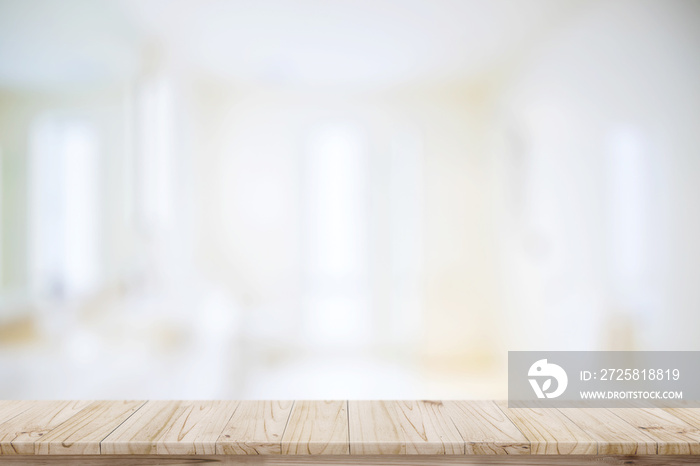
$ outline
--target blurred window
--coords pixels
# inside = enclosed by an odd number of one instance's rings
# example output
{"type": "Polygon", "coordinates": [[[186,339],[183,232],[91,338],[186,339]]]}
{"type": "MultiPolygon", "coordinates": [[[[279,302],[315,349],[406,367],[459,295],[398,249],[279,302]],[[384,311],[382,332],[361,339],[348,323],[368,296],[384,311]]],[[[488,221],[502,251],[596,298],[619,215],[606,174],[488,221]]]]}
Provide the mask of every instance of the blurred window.
{"type": "Polygon", "coordinates": [[[29,215],[30,247],[30,282],[33,289],[39,296],[59,298],[72,296],[90,291],[96,283],[98,276],[98,167],[96,131],[89,121],[59,116],[44,116],[33,125],[30,136],[30,158],[28,173],[30,211],[29,215]]]}
{"type": "Polygon", "coordinates": [[[372,327],[370,308],[367,234],[368,230],[368,180],[367,155],[362,132],[351,124],[327,124],[317,128],[312,132],[306,162],[305,184],[306,238],[305,250],[306,254],[305,313],[304,326],[307,343],[347,347],[361,345],[368,341],[372,327]]]}
{"type": "Polygon", "coordinates": [[[163,75],[145,80],[141,83],[137,97],[137,158],[136,163],[138,203],[136,207],[141,225],[151,232],[168,228],[173,221],[174,205],[173,168],[174,114],[173,90],[170,82],[163,75]]]}
{"type": "Polygon", "coordinates": [[[390,273],[391,279],[390,312],[387,328],[383,329],[383,333],[389,337],[394,344],[413,345],[419,335],[422,324],[422,303],[423,233],[422,229],[424,196],[423,187],[424,168],[423,159],[423,142],[418,130],[412,127],[396,134],[391,138],[389,176],[389,218],[390,238],[386,246],[389,250],[391,269],[390,273]]]}
{"type": "Polygon", "coordinates": [[[608,170],[609,174],[608,179],[609,190],[607,203],[609,228],[611,291],[616,305],[628,312],[639,312],[644,303],[650,300],[652,287],[648,280],[650,272],[649,253],[651,247],[649,233],[652,226],[648,217],[648,209],[653,200],[648,188],[652,185],[648,153],[648,144],[642,133],[635,128],[624,126],[613,130],[609,137],[608,170]]]}

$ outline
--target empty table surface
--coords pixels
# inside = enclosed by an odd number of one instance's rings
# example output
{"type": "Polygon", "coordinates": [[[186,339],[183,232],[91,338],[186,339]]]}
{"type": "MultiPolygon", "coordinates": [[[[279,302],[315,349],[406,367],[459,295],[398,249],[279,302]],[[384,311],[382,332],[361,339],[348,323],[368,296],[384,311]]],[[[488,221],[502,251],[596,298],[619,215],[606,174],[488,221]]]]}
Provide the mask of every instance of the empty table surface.
{"type": "Polygon", "coordinates": [[[130,461],[121,464],[191,464],[191,456],[202,457],[219,464],[322,464],[358,464],[382,457],[381,464],[473,464],[477,456],[481,464],[537,464],[576,464],[604,456],[627,458],[627,464],[658,464],[663,457],[663,463],[692,464],[700,461],[700,409],[552,409],[507,408],[506,402],[487,401],[156,401],[131,400],[127,401],[0,401],[0,464],[34,464],[40,455],[44,464],[108,464],[111,459],[130,457],[130,461]],[[180,463],[183,457],[190,457],[190,462],[180,463]]]}

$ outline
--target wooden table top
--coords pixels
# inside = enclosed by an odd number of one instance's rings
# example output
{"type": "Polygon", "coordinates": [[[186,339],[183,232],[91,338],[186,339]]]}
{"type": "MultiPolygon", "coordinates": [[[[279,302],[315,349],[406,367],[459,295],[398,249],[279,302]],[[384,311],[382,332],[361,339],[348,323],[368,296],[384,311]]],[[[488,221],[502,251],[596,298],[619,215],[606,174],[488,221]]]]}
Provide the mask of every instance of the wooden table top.
{"type": "Polygon", "coordinates": [[[482,401],[0,401],[0,455],[395,455],[700,455],[700,409],[508,409],[505,402],[482,401]]]}

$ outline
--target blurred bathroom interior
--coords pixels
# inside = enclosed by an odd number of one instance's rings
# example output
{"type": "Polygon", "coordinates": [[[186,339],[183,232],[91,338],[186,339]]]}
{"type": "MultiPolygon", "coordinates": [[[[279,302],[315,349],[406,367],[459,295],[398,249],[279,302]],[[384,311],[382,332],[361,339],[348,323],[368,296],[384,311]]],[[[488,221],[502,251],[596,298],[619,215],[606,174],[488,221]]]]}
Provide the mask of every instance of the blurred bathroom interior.
{"type": "Polygon", "coordinates": [[[333,398],[505,398],[507,350],[700,350],[700,2],[689,0],[102,0],[0,0],[0,398],[49,399],[79,398],[306,399],[333,398]]]}

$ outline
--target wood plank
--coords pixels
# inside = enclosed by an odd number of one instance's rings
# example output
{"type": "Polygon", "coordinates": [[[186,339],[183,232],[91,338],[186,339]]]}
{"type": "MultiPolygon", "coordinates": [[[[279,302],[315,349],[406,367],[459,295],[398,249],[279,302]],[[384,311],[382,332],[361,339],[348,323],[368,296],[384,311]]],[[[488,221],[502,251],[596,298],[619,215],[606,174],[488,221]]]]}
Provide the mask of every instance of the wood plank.
{"type": "Polygon", "coordinates": [[[37,401],[32,403],[30,408],[0,425],[0,454],[5,455],[17,454],[22,455],[35,454],[35,442],[75,415],[90,404],[90,401],[37,401]]]}
{"type": "Polygon", "coordinates": [[[16,416],[29,409],[33,406],[34,402],[30,401],[6,400],[0,400],[0,423],[4,423],[10,420],[16,416]]]}
{"type": "Polygon", "coordinates": [[[700,408],[665,408],[664,410],[668,412],[678,418],[693,426],[693,427],[700,428],[700,408]]]}
{"type": "Polygon", "coordinates": [[[445,414],[443,401],[349,401],[350,429],[350,449],[352,455],[387,454],[464,454],[464,440],[450,418],[445,414]]]}
{"type": "Polygon", "coordinates": [[[558,410],[588,434],[595,439],[598,444],[598,454],[621,455],[648,455],[657,453],[657,442],[645,433],[635,428],[605,408],[566,408],[558,410]]]}
{"type": "Polygon", "coordinates": [[[530,443],[522,433],[493,401],[445,401],[445,414],[449,416],[465,441],[465,453],[477,455],[500,454],[530,454],[530,443]]]}
{"type": "Polygon", "coordinates": [[[281,440],[294,403],[290,401],[241,401],[216,443],[216,454],[243,455],[282,454],[281,440]]]}
{"type": "Polygon", "coordinates": [[[35,454],[44,455],[50,455],[100,454],[100,441],[127,419],[143,405],[145,401],[97,401],[92,403],[40,439],[35,444],[35,454]]]}
{"type": "Polygon", "coordinates": [[[673,455],[700,454],[700,430],[661,408],[614,408],[609,410],[636,428],[642,431],[656,441],[658,445],[657,450],[659,455],[673,455]]]}
{"type": "Polygon", "coordinates": [[[144,455],[122,456],[103,455],[97,456],[84,455],[80,456],[0,456],[0,465],[7,466],[170,466],[199,464],[229,466],[357,466],[365,465],[382,466],[441,466],[485,465],[562,466],[571,466],[587,464],[596,465],[678,466],[697,465],[699,460],[698,456],[648,456],[544,455],[432,455],[360,456],[339,455],[333,456],[319,455],[315,456],[307,455],[302,456],[296,455],[283,456],[277,455],[266,456],[262,455],[194,456],[171,455],[167,456],[144,455]]]}
{"type": "Polygon", "coordinates": [[[206,462],[228,464],[369,464],[509,464],[578,464],[589,458],[602,462],[633,464],[666,464],[670,454],[677,465],[689,458],[700,465],[700,409],[686,408],[650,409],[639,408],[595,409],[507,409],[505,402],[427,401],[248,401],[244,402],[226,401],[100,401],[0,401],[0,464],[104,464],[97,454],[120,464],[188,464],[206,462]],[[79,454],[82,459],[65,462],[79,454]]]}
{"type": "Polygon", "coordinates": [[[101,442],[101,454],[148,454],[171,455],[216,455],[216,442],[234,412],[238,402],[234,401],[148,401],[137,413],[122,424],[101,442]]]}
{"type": "Polygon", "coordinates": [[[531,443],[531,454],[558,455],[595,455],[597,451],[597,443],[593,438],[576,425],[559,411],[552,408],[508,408],[506,401],[498,401],[497,404],[505,414],[519,429],[531,443]]]}
{"type": "Polygon", "coordinates": [[[348,414],[346,401],[296,401],[293,407],[281,443],[282,454],[289,455],[326,455],[349,454],[348,414]]]}

